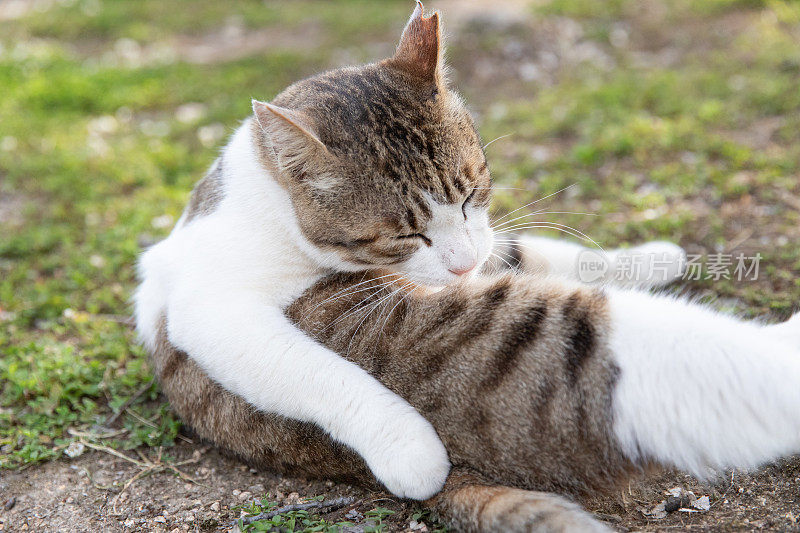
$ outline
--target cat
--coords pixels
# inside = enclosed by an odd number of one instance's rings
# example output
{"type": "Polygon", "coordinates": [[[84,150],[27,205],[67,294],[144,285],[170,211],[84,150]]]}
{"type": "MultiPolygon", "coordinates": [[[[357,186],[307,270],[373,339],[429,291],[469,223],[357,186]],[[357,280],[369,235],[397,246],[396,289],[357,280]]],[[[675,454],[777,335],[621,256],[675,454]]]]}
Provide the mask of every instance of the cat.
{"type": "MultiPolygon", "coordinates": [[[[383,274],[340,273],[324,278],[291,304],[286,314],[310,335],[364,368],[410,403],[432,422],[448,451],[453,468],[443,490],[428,502],[457,531],[604,531],[608,529],[563,496],[581,498],[611,491],[635,475],[655,465],[677,467],[703,478],[729,467],[748,468],[800,449],[800,314],[785,324],[766,326],[742,322],[678,300],[521,274],[488,274],[468,283],[433,292],[409,287],[405,280],[384,281],[383,274]]],[[[291,474],[378,486],[364,462],[348,448],[334,441],[316,426],[257,410],[210,379],[189,356],[172,345],[167,336],[167,318],[161,317],[152,359],[155,372],[173,409],[198,436],[255,466],[291,474]]]]}
{"type": "MultiPolygon", "coordinates": [[[[206,177],[199,184],[171,236],[142,254],[136,302],[137,328],[152,357],[162,388],[176,412],[202,437],[251,462],[286,472],[382,485],[399,496],[427,500],[461,530],[601,530],[605,527],[564,497],[590,494],[651,464],[669,464],[701,476],[730,466],[747,467],[800,450],[800,327],[796,318],[784,325],[765,327],[736,320],[681,301],[607,287],[593,288],[573,281],[580,246],[533,237],[495,244],[487,219],[492,183],[479,138],[460,97],[446,85],[438,13],[426,17],[418,3],[392,58],[375,64],[337,70],[297,82],[269,103],[253,102],[254,115],[242,124],[206,177]],[[540,275],[491,273],[512,266],[540,275]],[[486,265],[493,249],[505,260],[486,265]]],[[[650,243],[642,253],[664,252],[680,264],[681,249],[665,243],[650,243]]]]}

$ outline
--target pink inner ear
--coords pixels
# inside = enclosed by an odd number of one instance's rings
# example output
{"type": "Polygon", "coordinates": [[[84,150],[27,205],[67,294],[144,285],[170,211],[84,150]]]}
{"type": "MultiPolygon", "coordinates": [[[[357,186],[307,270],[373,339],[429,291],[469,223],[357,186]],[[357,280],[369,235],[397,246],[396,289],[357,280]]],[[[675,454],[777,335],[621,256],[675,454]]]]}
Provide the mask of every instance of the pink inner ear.
{"type": "Polygon", "coordinates": [[[390,61],[396,67],[427,80],[438,81],[440,66],[440,33],[438,13],[434,13],[428,17],[424,17],[422,3],[418,2],[415,10],[404,31],[394,57],[390,61]]]}

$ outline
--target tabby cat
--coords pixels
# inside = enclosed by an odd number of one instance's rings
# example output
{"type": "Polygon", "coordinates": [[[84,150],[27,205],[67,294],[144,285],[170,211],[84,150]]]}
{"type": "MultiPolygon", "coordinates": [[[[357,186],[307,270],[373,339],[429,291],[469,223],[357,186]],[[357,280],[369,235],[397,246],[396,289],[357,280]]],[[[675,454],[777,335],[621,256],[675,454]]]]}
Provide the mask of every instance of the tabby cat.
{"type": "MultiPolygon", "coordinates": [[[[340,69],[297,82],[269,103],[254,102],[254,115],[241,126],[194,194],[171,236],[143,254],[136,300],[137,326],[171,406],[197,434],[249,462],[283,472],[383,486],[400,496],[427,500],[460,531],[603,531],[607,528],[566,498],[590,495],[655,464],[674,466],[703,477],[728,467],[746,468],[800,450],[800,318],[775,327],[743,322],[679,300],[611,287],[591,287],[572,280],[580,246],[531,237],[495,244],[488,221],[491,181],[479,138],[460,98],[448,85],[443,72],[438,14],[424,16],[419,3],[392,58],[362,67],[340,69]],[[493,248],[501,260],[487,261],[493,248]]],[[[653,242],[642,251],[673,257],[672,278],[679,273],[680,248],[653,242]]]]}

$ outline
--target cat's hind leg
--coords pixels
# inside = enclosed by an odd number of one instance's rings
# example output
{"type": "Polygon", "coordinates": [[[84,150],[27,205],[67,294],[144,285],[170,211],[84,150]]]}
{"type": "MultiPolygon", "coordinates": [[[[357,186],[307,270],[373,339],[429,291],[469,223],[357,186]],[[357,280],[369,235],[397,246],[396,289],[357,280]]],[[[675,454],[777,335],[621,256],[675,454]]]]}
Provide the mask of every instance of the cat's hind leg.
{"type": "Polygon", "coordinates": [[[524,234],[520,235],[496,235],[493,256],[494,267],[509,268],[532,274],[557,276],[571,280],[595,284],[608,284],[620,287],[634,287],[645,288],[665,286],[680,278],[684,274],[686,263],[686,254],[680,246],[666,241],[651,241],[635,247],[604,250],[597,247],[588,247],[565,240],[524,234]]]}
{"type": "Polygon", "coordinates": [[[510,487],[487,484],[470,472],[453,469],[442,492],[425,503],[433,509],[457,531],[472,533],[496,532],[521,533],[541,532],[558,533],[603,533],[612,531],[609,527],[594,518],[578,505],[561,496],[551,493],[524,490],[510,487]]]}
{"type": "Polygon", "coordinates": [[[614,431],[626,455],[636,461],[651,461],[676,467],[704,478],[729,468],[751,468],[800,451],[800,341],[800,320],[796,317],[784,324],[769,326],[739,320],[681,300],[628,291],[608,290],[611,335],[608,341],[620,373],[614,394],[614,431]]]}

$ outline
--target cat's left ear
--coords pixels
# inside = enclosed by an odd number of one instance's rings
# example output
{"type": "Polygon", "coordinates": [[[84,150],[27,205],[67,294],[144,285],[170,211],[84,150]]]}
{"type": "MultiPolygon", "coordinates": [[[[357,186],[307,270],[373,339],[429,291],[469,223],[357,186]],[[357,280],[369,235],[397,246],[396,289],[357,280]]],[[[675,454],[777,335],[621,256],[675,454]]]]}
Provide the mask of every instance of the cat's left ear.
{"type": "Polygon", "coordinates": [[[429,16],[425,16],[422,2],[417,0],[417,5],[403,32],[402,36],[394,56],[385,62],[390,66],[408,72],[423,81],[434,83],[438,85],[442,82],[443,74],[442,56],[443,51],[439,13],[435,12],[429,16]]]}
{"type": "Polygon", "coordinates": [[[322,150],[327,152],[327,148],[314,131],[313,122],[305,113],[282,107],[273,104],[252,100],[254,114],[263,131],[271,136],[277,145],[289,144],[308,144],[310,148],[322,150]]]}
{"type": "Polygon", "coordinates": [[[325,145],[317,135],[314,120],[307,114],[300,110],[294,110],[268,103],[253,100],[252,104],[255,118],[266,140],[264,153],[272,164],[280,171],[288,171],[290,175],[317,189],[329,189],[337,184],[336,177],[319,171],[319,162],[328,161],[333,157],[325,145]]]}

